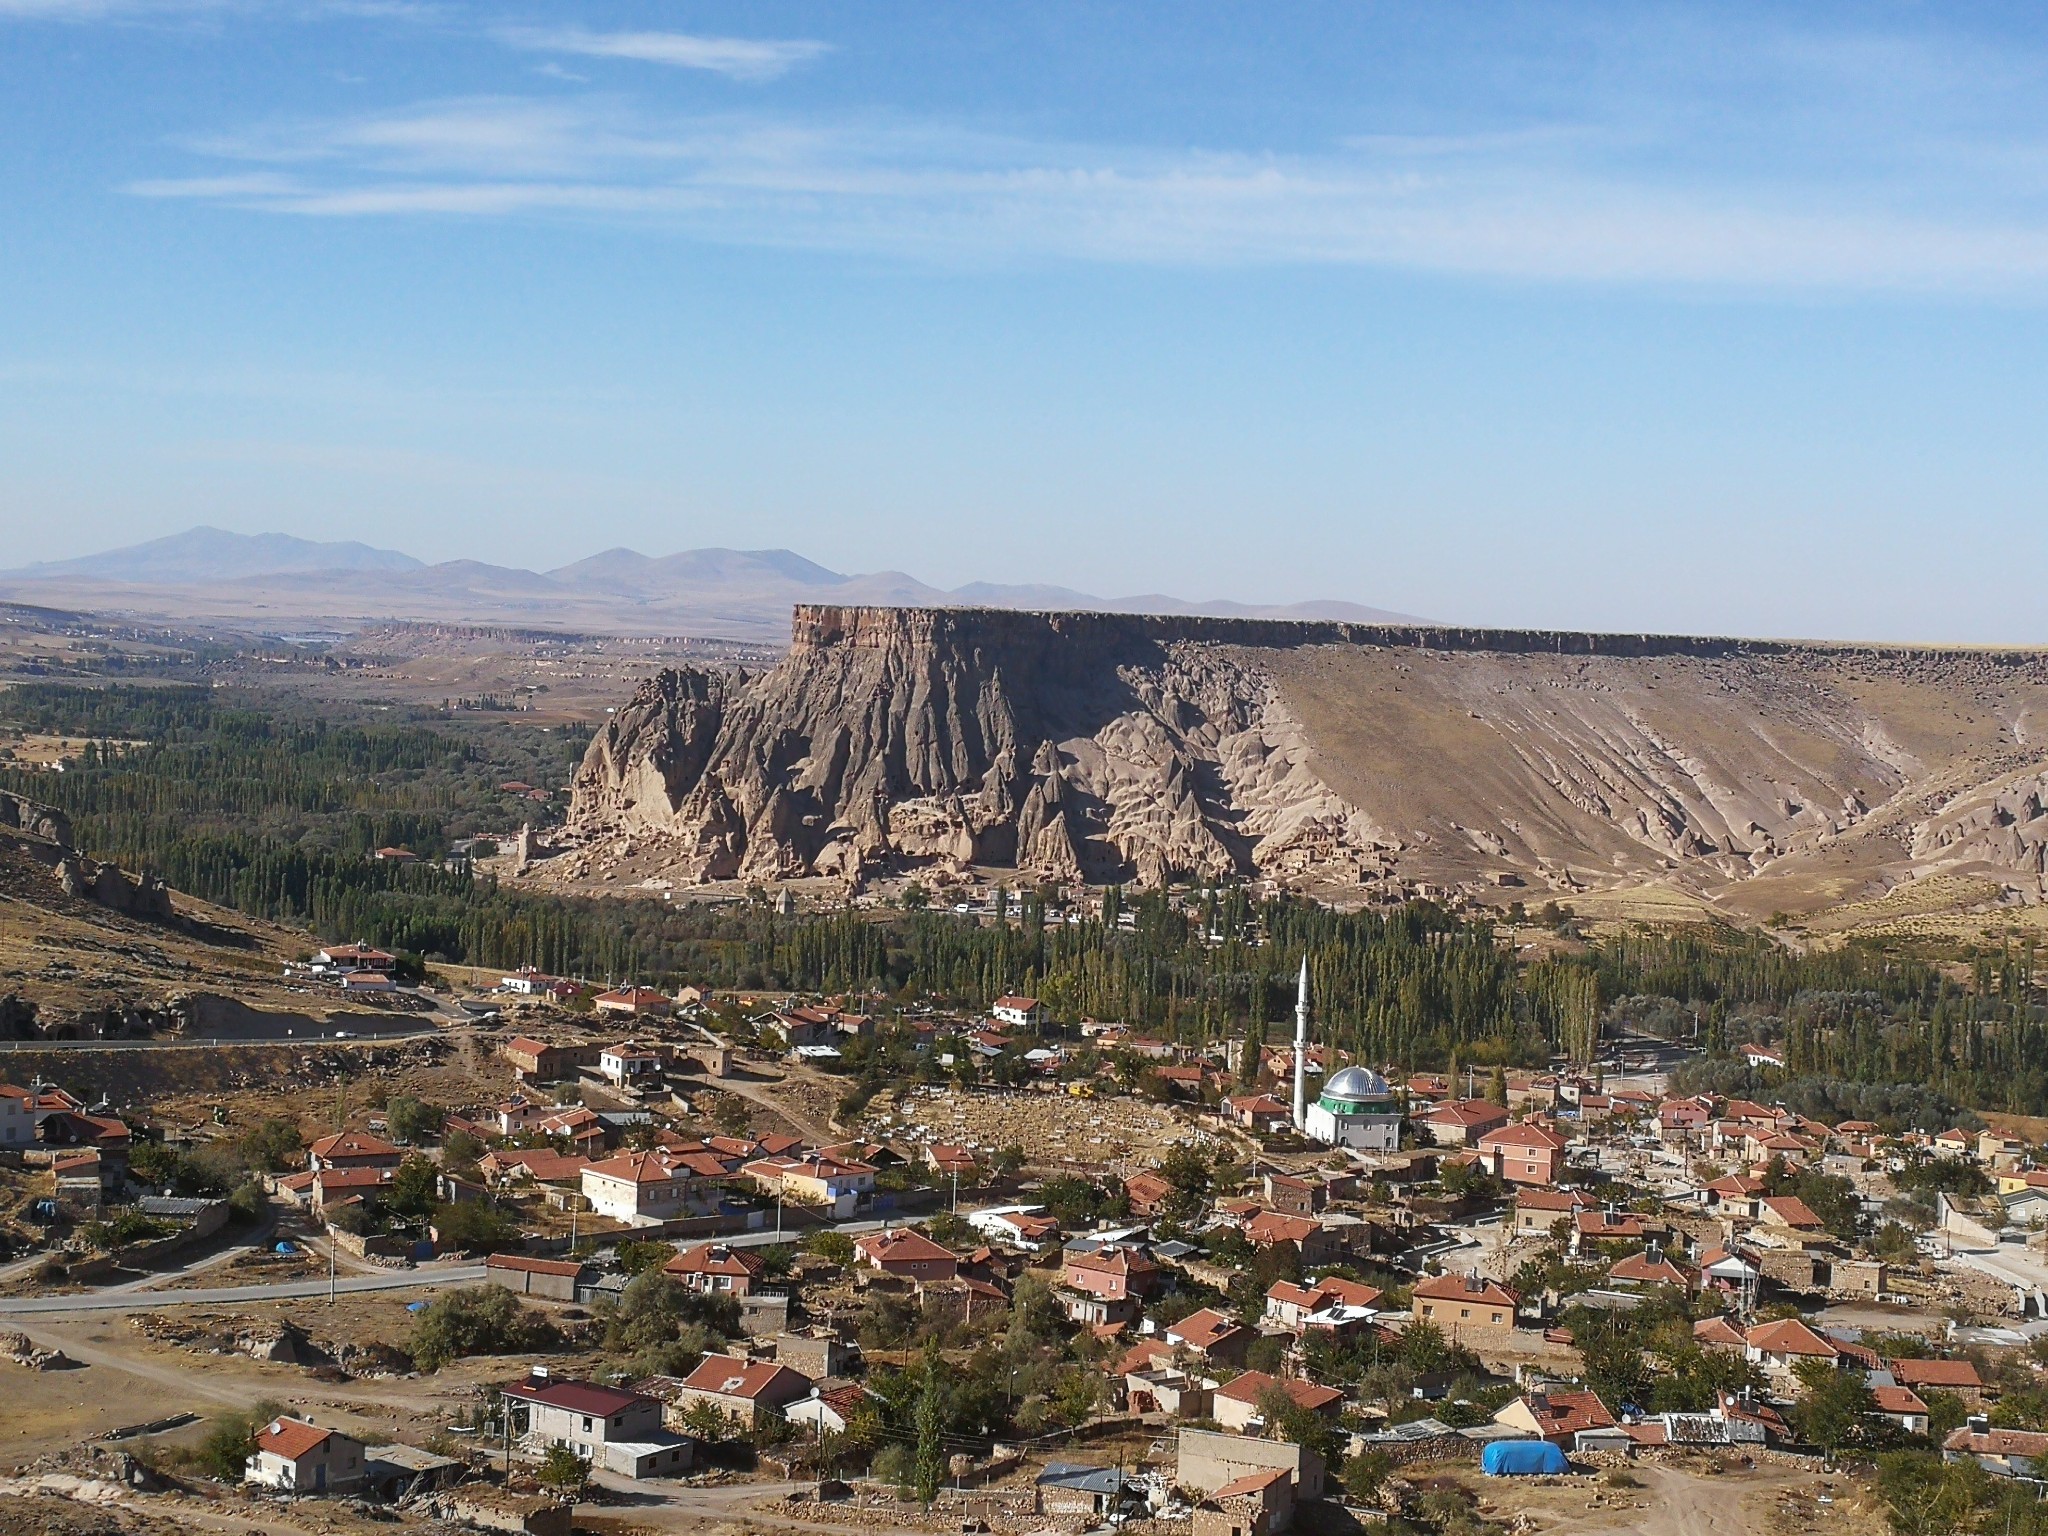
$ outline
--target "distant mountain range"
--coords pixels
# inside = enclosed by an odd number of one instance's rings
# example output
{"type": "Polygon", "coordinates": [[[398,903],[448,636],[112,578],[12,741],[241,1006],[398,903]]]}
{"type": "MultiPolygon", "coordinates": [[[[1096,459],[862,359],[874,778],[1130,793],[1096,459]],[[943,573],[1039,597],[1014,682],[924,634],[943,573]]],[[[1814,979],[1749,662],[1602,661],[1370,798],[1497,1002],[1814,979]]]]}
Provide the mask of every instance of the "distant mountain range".
{"type": "Polygon", "coordinates": [[[252,535],[199,526],[183,533],[93,555],[0,572],[0,596],[85,610],[246,625],[264,630],[355,627],[383,620],[560,628],[600,634],[710,636],[780,644],[788,639],[789,607],[796,602],[907,606],[954,606],[1414,623],[1413,617],[1336,600],[1270,606],[1157,595],[1105,598],[1057,586],[974,583],[949,592],[895,570],[848,576],[786,550],[694,549],[656,558],[619,547],[543,573],[462,559],[435,564],[357,542],[317,542],[277,533],[252,535]]]}

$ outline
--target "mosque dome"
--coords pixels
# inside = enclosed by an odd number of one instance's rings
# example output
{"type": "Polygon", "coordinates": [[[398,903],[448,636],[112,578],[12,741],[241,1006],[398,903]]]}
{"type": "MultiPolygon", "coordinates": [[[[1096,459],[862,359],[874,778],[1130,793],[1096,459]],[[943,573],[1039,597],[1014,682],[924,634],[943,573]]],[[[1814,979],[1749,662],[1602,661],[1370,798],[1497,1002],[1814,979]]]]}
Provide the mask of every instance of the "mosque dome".
{"type": "Polygon", "coordinates": [[[1367,1068],[1359,1066],[1349,1066],[1337,1072],[1322,1084],[1320,1092],[1322,1098],[1348,1101],[1383,1100],[1391,1096],[1390,1086],[1383,1077],[1367,1068]]]}

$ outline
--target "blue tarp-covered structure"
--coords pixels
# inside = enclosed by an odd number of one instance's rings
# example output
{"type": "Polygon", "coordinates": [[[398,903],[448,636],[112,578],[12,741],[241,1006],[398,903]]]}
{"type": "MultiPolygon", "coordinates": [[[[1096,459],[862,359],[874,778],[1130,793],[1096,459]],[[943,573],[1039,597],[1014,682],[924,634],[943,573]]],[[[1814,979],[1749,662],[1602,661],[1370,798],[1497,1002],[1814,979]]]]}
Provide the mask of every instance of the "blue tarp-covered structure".
{"type": "Polygon", "coordinates": [[[1537,1440],[1494,1441],[1485,1446],[1482,1455],[1482,1470],[1488,1476],[1514,1476],[1566,1474],[1571,1469],[1562,1450],[1553,1444],[1537,1440]]]}

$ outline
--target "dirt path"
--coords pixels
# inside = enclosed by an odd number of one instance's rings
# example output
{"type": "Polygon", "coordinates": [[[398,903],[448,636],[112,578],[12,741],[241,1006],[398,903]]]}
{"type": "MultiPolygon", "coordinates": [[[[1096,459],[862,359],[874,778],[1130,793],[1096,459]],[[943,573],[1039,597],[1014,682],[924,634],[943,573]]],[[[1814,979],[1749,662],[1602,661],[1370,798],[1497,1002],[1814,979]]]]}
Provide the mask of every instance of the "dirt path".
{"type": "Polygon", "coordinates": [[[809,1114],[774,1092],[786,1079],[749,1079],[735,1078],[709,1080],[708,1085],[729,1093],[773,1115],[788,1126],[790,1131],[803,1137],[814,1145],[825,1146],[843,1139],[821,1120],[809,1114]]]}
{"type": "Polygon", "coordinates": [[[811,1486],[807,1483],[770,1483],[674,1488],[653,1499],[632,1485],[605,1479],[606,1485],[619,1495],[616,1502],[580,1505],[577,1511],[579,1527],[587,1516],[598,1517],[593,1526],[702,1531],[720,1525],[730,1528],[754,1527],[814,1533],[818,1536],[874,1536],[875,1526],[802,1520],[778,1513],[762,1512],[753,1506],[811,1486]]]}

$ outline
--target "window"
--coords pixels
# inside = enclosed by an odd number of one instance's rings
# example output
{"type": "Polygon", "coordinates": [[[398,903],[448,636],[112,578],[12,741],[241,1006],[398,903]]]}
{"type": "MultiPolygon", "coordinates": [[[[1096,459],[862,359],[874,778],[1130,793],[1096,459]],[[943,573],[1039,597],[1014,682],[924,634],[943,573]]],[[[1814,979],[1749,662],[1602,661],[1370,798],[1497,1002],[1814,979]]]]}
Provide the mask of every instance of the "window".
{"type": "Polygon", "coordinates": [[[586,1415],[581,1417],[581,1428],[586,1434],[592,1429],[592,1418],[586,1415]]]}

